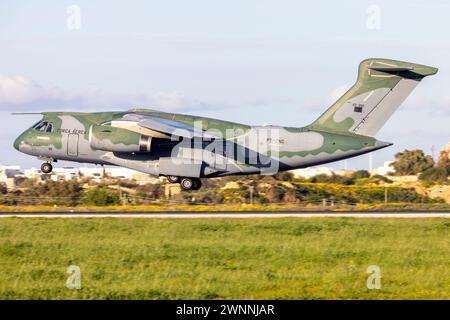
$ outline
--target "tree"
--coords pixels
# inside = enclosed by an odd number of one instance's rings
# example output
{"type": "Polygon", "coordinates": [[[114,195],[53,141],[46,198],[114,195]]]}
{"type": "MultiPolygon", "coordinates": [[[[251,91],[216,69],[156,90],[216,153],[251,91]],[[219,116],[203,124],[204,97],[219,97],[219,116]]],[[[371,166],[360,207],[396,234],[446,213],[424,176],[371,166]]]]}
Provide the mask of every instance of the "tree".
{"type": "Polygon", "coordinates": [[[448,176],[450,173],[450,154],[448,151],[444,150],[443,149],[440,153],[439,159],[438,160],[437,167],[442,168],[444,168],[446,171],[448,176]]]}
{"type": "Polygon", "coordinates": [[[395,155],[395,161],[391,165],[395,170],[395,175],[416,175],[421,173],[430,168],[434,166],[434,162],[431,156],[425,155],[422,150],[406,150],[395,155]]]}

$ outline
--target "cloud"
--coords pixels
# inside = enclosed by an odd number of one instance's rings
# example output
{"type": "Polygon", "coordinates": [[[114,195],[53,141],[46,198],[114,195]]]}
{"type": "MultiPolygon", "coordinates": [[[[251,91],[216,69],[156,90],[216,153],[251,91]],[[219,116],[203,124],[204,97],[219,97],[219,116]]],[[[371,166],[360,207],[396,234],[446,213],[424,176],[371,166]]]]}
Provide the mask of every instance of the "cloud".
{"type": "Polygon", "coordinates": [[[16,76],[8,77],[0,75],[0,111],[74,110],[95,110],[139,108],[158,108],[162,110],[186,112],[201,109],[214,109],[213,105],[187,96],[177,91],[161,92],[156,92],[151,94],[143,93],[113,93],[104,91],[99,89],[75,93],[66,91],[56,87],[46,87],[30,79],[20,76],[16,76]]]}
{"type": "Polygon", "coordinates": [[[0,107],[25,105],[33,101],[48,100],[55,100],[68,99],[69,97],[64,97],[64,94],[53,88],[44,88],[35,82],[31,80],[21,76],[6,77],[0,75],[0,107]]]}
{"type": "MultiPolygon", "coordinates": [[[[413,97],[409,98],[403,103],[400,106],[402,112],[426,112],[432,116],[450,116],[450,96],[444,96],[436,98],[423,95],[417,95],[417,93],[413,93],[413,97]]],[[[328,100],[329,105],[335,102],[350,89],[351,85],[341,85],[332,90],[329,95],[328,100]]],[[[323,105],[325,105],[325,101],[319,102],[323,105]]]]}
{"type": "Polygon", "coordinates": [[[248,99],[244,100],[245,104],[252,107],[259,107],[274,106],[287,105],[296,104],[299,102],[293,98],[289,97],[260,97],[256,98],[248,99]]]}
{"type": "Polygon", "coordinates": [[[159,92],[153,95],[145,95],[138,97],[134,97],[134,104],[136,105],[143,104],[143,106],[148,105],[160,107],[171,110],[186,111],[211,109],[214,108],[211,104],[201,101],[197,99],[188,97],[181,93],[176,91],[169,92],[159,92]]]}
{"type": "Polygon", "coordinates": [[[131,93],[109,92],[99,89],[90,90],[81,92],[70,92],[57,87],[48,87],[22,76],[5,77],[0,75],[0,111],[13,112],[58,111],[72,111],[76,110],[89,112],[107,110],[125,110],[135,108],[146,108],[172,112],[218,111],[226,109],[236,109],[238,105],[249,108],[274,106],[276,107],[296,105],[309,109],[316,109],[322,103],[302,103],[291,97],[269,96],[255,96],[241,101],[213,103],[190,97],[176,90],[150,93],[131,93]]]}
{"type": "Polygon", "coordinates": [[[431,116],[442,117],[450,117],[450,96],[444,96],[437,98],[433,96],[428,96],[420,95],[410,99],[408,98],[405,103],[405,108],[401,110],[408,110],[415,112],[427,112],[427,114],[431,116]]]}

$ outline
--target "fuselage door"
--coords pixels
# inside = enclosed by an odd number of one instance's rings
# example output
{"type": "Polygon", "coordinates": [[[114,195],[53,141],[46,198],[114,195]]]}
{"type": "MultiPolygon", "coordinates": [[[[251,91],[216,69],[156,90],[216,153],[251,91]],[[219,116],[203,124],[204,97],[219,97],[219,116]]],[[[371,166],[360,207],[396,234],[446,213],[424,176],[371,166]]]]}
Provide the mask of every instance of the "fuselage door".
{"type": "Polygon", "coordinates": [[[79,135],[77,134],[70,134],[68,135],[67,144],[67,152],[68,156],[74,156],[74,157],[78,156],[78,149],[79,135]]]}

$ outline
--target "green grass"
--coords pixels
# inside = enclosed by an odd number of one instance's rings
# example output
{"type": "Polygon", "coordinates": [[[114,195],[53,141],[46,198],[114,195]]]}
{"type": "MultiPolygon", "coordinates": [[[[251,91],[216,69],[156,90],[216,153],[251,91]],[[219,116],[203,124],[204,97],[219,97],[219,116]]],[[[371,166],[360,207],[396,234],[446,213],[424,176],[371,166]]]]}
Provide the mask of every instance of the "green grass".
{"type": "Polygon", "coordinates": [[[345,218],[218,220],[99,219],[38,219],[2,218],[0,222],[0,299],[207,299],[398,299],[450,299],[450,221],[446,219],[364,219],[345,218]],[[382,273],[382,290],[368,290],[366,286],[366,268],[373,264],[380,266],[382,273]],[[70,265],[79,265],[82,273],[82,290],[66,289],[66,268],[70,265]]]}

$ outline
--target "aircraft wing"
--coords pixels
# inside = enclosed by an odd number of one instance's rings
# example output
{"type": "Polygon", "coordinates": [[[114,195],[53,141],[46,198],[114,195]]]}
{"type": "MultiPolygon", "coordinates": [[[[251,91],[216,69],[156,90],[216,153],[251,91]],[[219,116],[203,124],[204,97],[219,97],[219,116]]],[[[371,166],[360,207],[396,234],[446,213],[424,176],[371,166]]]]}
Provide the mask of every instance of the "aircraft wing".
{"type": "Polygon", "coordinates": [[[172,136],[182,137],[191,139],[194,138],[212,139],[217,138],[210,134],[199,128],[173,120],[162,118],[149,115],[135,114],[127,114],[122,117],[122,120],[127,121],[132,121],[137,123],[141,127],[145,128],[165,134],[172,136]]]}

